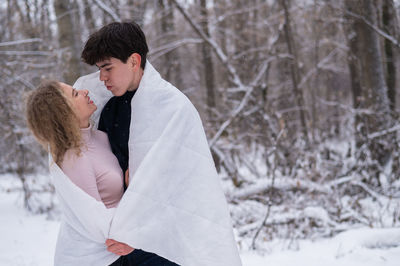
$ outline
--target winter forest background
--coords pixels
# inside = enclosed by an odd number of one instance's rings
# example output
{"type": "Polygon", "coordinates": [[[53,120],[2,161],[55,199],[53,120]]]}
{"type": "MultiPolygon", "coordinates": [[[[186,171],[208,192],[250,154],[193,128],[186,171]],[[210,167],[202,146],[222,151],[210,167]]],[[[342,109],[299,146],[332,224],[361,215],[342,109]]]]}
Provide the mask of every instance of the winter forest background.
{"type": "MultiPolygon", "coordinates": [[[[50,179],[44,175],[47,167],[47,154],[37,145],[27,129],[24,118],[24,96],[44,78],[55,78],[71,84],[80,76],[98,70],[81,62],[80,53],[89,34],[107,23],[120,20],[133,19],[143,27],[150,48],[149,59],[165,78],[185,93],[199,110],[228,201],[239,246],[243,249],[262,249],[263,243],[277,239],[301,239],[333,236],[348,229],[362,227],[400,227],[400,128],[399,117],[400,31],[399,26],[400,2],[392,0],[132,0],[1,0],[0,8],[0,175],[12,174],[15,180],[14,185],[0,188],[5,193],[21,192],[26,209],[33,213],[45,213],[56,220],[58,216],[57,205],[50,179]]],[[[294,241],[287,241],[288,248],[294,241]]]]}

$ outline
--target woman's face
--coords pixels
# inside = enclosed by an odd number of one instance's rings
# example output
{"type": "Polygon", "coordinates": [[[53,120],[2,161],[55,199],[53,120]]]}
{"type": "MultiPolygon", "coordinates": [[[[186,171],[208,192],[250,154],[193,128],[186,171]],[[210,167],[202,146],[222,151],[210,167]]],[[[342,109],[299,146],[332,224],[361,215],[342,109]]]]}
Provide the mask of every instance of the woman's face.
{"type": "Polygon", "coordinates": [[[76,90],[71,86],[67,84],[60,82],[60,85],[63,91],[64,95],[68,98],[72,105],[72,107],[79,120],[81,128],[85,128],[89,126],[89,120],[92,114],[96,111],[97,107],[93,102],[88,95],[89,92],[86,90],[76,90]]]}

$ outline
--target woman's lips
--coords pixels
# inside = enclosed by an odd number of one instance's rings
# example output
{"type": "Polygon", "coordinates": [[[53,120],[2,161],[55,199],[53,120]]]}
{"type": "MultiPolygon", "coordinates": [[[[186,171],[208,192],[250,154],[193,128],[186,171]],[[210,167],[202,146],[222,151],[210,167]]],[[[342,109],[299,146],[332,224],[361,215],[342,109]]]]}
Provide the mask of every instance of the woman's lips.
{"type": "Polygon", "coordinates": [[[93,102],[88,95],[88,103],[90,104],[94,103],[93,102]]]}

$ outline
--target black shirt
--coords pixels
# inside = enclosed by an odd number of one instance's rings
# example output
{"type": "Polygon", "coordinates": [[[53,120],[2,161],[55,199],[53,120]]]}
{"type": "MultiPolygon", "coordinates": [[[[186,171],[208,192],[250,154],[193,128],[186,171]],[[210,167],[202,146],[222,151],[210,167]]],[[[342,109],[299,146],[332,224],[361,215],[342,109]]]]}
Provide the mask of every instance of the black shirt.
{"type": "Polygon", "coordinates": [[[107,133],[113,154],[117,157],[119,163],[124,173],[128,168],[129,151],[128,147],[129,133],[131,114],[131,101],[136,91],[128,91],[123,95],[118,97],[116,96],[112,97],[106,104],[103,109],[101,113],[99,122],[98,129],[106,133],[107,133]]]}

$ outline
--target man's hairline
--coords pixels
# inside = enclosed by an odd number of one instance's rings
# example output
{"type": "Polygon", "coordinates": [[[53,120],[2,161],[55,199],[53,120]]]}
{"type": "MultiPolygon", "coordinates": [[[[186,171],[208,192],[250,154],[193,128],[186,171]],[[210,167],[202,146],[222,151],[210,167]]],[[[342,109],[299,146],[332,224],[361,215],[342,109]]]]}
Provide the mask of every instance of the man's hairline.
{"type": "MultiPolygon", "coordinates": [[[[126,64],[126,60],[127,61],[129,57],[125,60],[125,62],[122,60],[116,57],[110,56],[106,57],[105,58],[94,63],[94,65],[100,69],[105,67],[113,63],[109,62],[110,63],[105,63],[101,66],[96,65],[100,62],[107,61],[107,60],[111,60],[111,58],[113,58],[119,60],[123,63],[126,64]]],[[[142,55],[139,54],[140,53],[134,52],[138,54],[141,58],[142,60],[142,55]]],[[[144,70],[144,69],[142,66],[141,68],[144,70]]],[[[134,54],[133,52],[132,54],[134,54]]]]}

